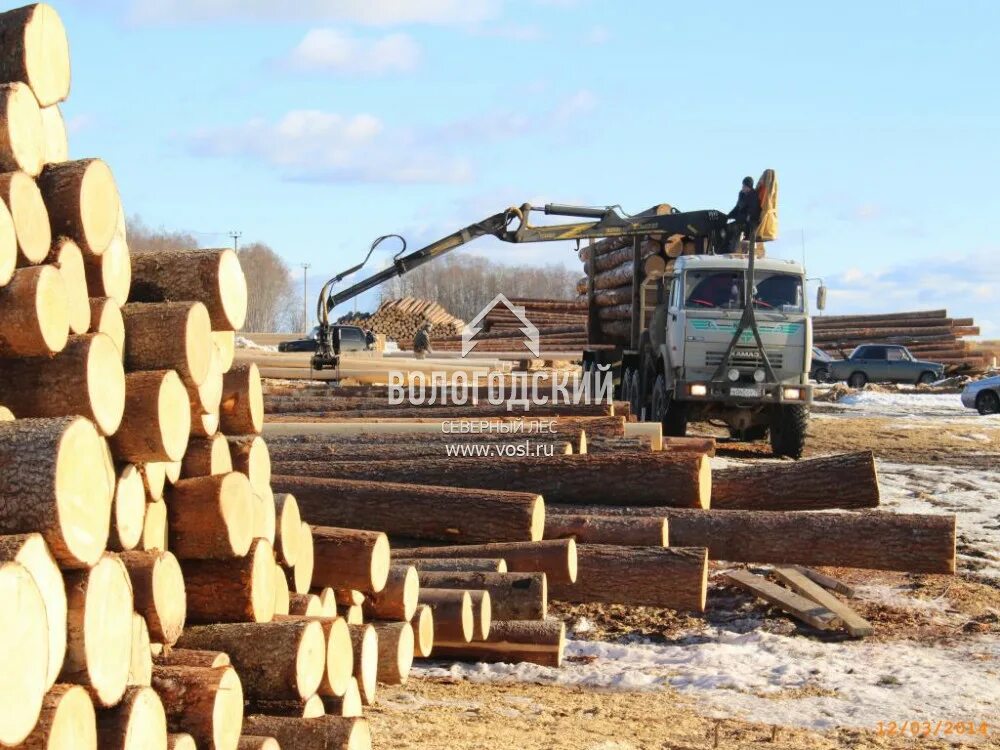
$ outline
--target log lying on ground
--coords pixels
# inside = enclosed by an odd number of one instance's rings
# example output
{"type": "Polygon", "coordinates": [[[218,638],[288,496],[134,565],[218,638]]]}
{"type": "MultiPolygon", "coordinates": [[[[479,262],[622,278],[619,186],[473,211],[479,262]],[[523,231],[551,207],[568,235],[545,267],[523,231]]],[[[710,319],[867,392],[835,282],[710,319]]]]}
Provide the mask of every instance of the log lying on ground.
{"type": "MultiPolygon", "coordinates": [[[[578,543],[619,545],[628,546],[669,546],[668,522],[666,518],[609,516],[579,514],[574,512],[573,506],[564,506],[565,513],[547,515],[545,527],[545,537],[551,539],[573,537],[578,543]]],[[[693,511],[693,513],[703,513],[706,511],[693,511]]],[[[700,546],[684,544],[680,546],[700,546]]]]}
{"type": "Polygon", "coordinates": [[[141,302],[178,301],[200,300],[208,307],[213,328],[220,331],[241,329],[245,321],[247,306],[247,290],[246,281],[236,253],[228,249],[206,249],[201,250],[161,251],[139,253],[133,260],[133,282],[129,300],[141,302]]]}
{"type": "Polygon", "coordinates": [[[22,170],[32,177],[36,177],[41,173],[44,163],[45,147],[40,108],[29,87],[23,83],[13,82],[0,85],[0,170],[6,171],[22,170]]]}
{"type": "Polygon", "coordinates": [[[157,693],[151,687],[139,686],[129,688],[120,703],[110,709],[98,712],[97,730],[99,748],[112,750],[167,750],[167,726],[163,703],[157,693]]]}
{"type": "Polygon", "coordinates": [[[268,622],[273,618],[275,601],[274,588],[275,569],[272,548],[266,540],[256,539],[246,557],[227,560],[186,560],[182,562],[188,605],[187,620],[193,623],[243,622],[268,622]]]}
{"type": "Polygon", "coordinates": [[[551,584],[551,598],[571,602],[599,602],[666,607],[678,610],[704,612],[707,589],[707,551],[703,548],[626,547],[622,546],[580,544],[578,548],[580,577],[575,585],[551,584]]]}
{"type": "Polygon", "coordinates": [[[749,510],[818,510],[836,508],[853,509],[878,507],[880,498],[878,479],[873,454],[867,451],[816,458],[789,463],[757,464],[721,469],[713,477],[712,508],[718,510],[742,509],[749,510]]]}
{"type": "Polygon", "coordinates": [[[445,641],[435,643],[432,657],[460,661],[517,663],[526,662],[552,667],[561,667],[565,646],[565,625],[557,620],[493,621],[489,636],[485,640],[466,643],[445,641]]]}
{"type": "MultiPolygon", "coordinates": [[[[318,450],[306,451],[296,448],[277,451],[272,457],[276,462],[285,461],[319,460],[328,462],[351,461],[385,461],[445,458],[454,455],[453,445],[458,444],[470,455],[498,450],[495,441],[465,440],[453,437],[451,442],[434,441],[425,443],[410,443],[399,445],[373,445],[365,444],[352,446],[349,450],[343,450],[332,453],[325,446],[315,446],[318,450]]],[[[525,447],[519,449],[531,455],[571,455],[575,452],[572,443],[541,439],[536,435],[532,437],[521,437],[512,440],[509,435],[506,442],[525,447]]],[[[502,450],[512,450],[506,447],[502,450]]]]}
{"type": "Polygon", "coordinates": [[[354,676],[357,682],[362,702],[366,705],[373,703],[377,687],[377,679],[379,656],[379,647],[377,634],[372,624],[349,624],[349,630],[352,643],[354,676]]]}
{"type": "Polygon", "coordinates": [[[377,676],[380,683],[391,685],[406,684],[412,666],[414,655],[414,632],[409,622],[374,622],[373,626],[377,634],[379,655],[377,676]]]}
{"type": "Polygon", "coordinates": [[[186,478],[227,474],[233,471],[232,459],[227,439],[221,434],[217,434],[210,437],[195,437],[190,439],[182,461],[181,475],[186,478]]]}
{"type": "Polygon", "coordinates": [[[407,461],[322,463],[318,462],[279,462],[274,471],[283,475],[308,476],[375,481],[401,481],[405,483],[540,493],[549,502],[572,504],[591,503],[634,505],[673,505],[677,507],[707,508],[712,494],[712,474],[707,457],[695,454],[639,453],[477,459],[431,459],[414,462],[407,461]]]}
{"type": "Polygon", "coordinates": [[[364,616],[371,619],[410,621],[415,614],[418,602],[420,583],[416,568],[408,565],[391,565],[385,587],[379,593],[371,593],[366,596],[363,603],[364,616]]]}
{"type": "Polygon", "coordinates": [[[304,719],[258,715],[251,715],[244,719],[243,732],[251,734],[274,737],[282,748],[293,748],[297,750],[371,750],[371,736],[367,721],[362,718],[349,718],[328,715],[311,719],[304,719]]]}
{"type": "Polygon", "coordinates": [[[468,592],[472,601],[474,621],[473,640],[483,640],[488,636],[490,629],[493,615],[492,608],[492,598],[489,591],[481,589],[470,589],[468,592]]]}
{"type": "Polygon", "coordinates": [[[482,490],[391,482],[301,477],[289,472],[272,477],[276,492],[289,492],[295,495],[301,514],[313,524],[384,531],[389,534],[432,540],[464,542],[499,541],[536,541],[542,538],[544,519],[544,502],[538,494],[497,490],[482,490]]]}
{"type": "Polygon", "coordinates": [[[89,571],[72,571],[65,574],[68,610],[67,651],[60,677],[63,681],[86,685],[100,706],[112,706],[120,700],[126,688],[131,658],[133,596],[127,569],[117,556],[105,554],[89,571]]]}
{"type": "MultiPolygon", "coordinates": [[[[26,570],[31,577],[42,599],[45,612],[45,629],[48,639],[47,673],[45,687],[51,688],[59,674],[66,652],[67,599],[62,575],[41,535],[36,533],[0,536],[0,564],[16,563],[26,570]]],[[[10,604],[18,600],[4,599],[10,604]]]]}
{"type": "Polygon", "coordinates": [[[0,82],[25,82],[41,106],[48,107],[66,99],[69,93],[71,79],[68,43],[64,27],[57,12],[50,5],[39,3],[1,13],[0,18],[0,34],[5,52],[0,65],[0,82]]]}
{"type": "Polygon", "coordinates": [[[110,522],[113,489],[111,485],[106,444],[92,423],[82,417],[62,417],[49,419],[21,419],[0,424],[0,494],[5,500],[0,506],[0,533],[9,534],[40,532],[62,567],[82,567],[96,564],[105,548],[110,522]]]}
{"type": "Polygon", "coordinates": [[[49,356],[64,349],[69,333],[69,312],[66,285],[58,269],[49,265],[24,268],[15,271],[8,283],[0,289],[0,356],[7,357],[36,356],[49,356]]]}
{"type": "Polygon", "coordinates": [[[128,373],[125,378],[125,407],[119,430],[109,439],[116,457],[135,463],[178,461],[183,457],[190,433],[190,415],[186,390],[176,372],[172,370],[151,370],[128,373]]]}
{"type": "Polygon", "coordinates": [[[15,232],[19,263],[34,265],[42,262],[49,253],[52,243],[52,238],[48,213],[41,193],[35,181],[24,172],[17,171],[0,174],[0,197],[8,208],[15,232]]]}
{"type": "MultiPolygon", "coordinates": [[[[314,557],[313,580],[319,586],[345,587],[377,593],[384,588],[390,568],[390,547],[385,533],[321,526],[314,526],[312,530],[313,552],[314,557]]],[[[309,518],[309,510],[304,513],[309,518]]]]}
{"type": "Polygon", "coordinates": [[[506,562],[503,558],[417,558],[399,557],[394,554],[393,563],[412,566],[419,571],[436,572],[486,572],[503,573],[508,572],[506,562]]]}
{"type": "Polygon", "coordinates": [[[253,500],[249,481],[245,475],[237,472],[225,474],[196,477],[180,480],[166,492],[169,524],[170,547],[179,557],[188,559],[231,558],[246,554],[253,538],[253,500]]]}
{"type": "Polygon", "coordinates": [[[171,732],[189,733],[201,747],[236,750],[243,718],[243,692],[241,680],[236,671],[230,666],[216,668],[173,666],[155,666],[151,683],[162,700],[167,718],[167,726],[171,732]]]}
{"type": "Polygon", "coordinates": [[[560,539],[535,542],[513,542],[488,544],[421,547],[405,547],[397,550],[400,556],[413,559],[420,558],[502,558],[506,561],[508,570],[512,572],[544,572],[550,585],[556,583],[574,583],[577,577],[577,548],[574,539],[560,539]]]}
{"type": "Polygon", "coordinates": [[[114,178],[107,164],[99,159],[84,159],[47,165],[39,178],[39,185],[48,210],[53,237],[67,237],[73,240],[86,255],[100,256],[111,243],[117,224],[120,202],[118,191],[114,178]]]}
{"type": "Polygon", "coordinates": [[[264,407],[259,370],[255,364],[234,366],[231,370],[225,373],[223,383],[223,393],[220,405],[220,425],[224,432],[231,434],[259,434],[263,426],[264,407]]]}
{"type": "Polygon", "coordinates": [[[132,586],[136,611],[145,618],[151,638],[157,642],[170,645],[176,642],[184,627],[186,616],[186,598],[183,574],[176,558],[169,552],[134,551],[121,553],[120,558],[128,570],[132,586]]]}
{"type": "Polygon", "coordinates": [[[211,355],[211,327],[207,310],[200,302],[165,302],[153,304],[130,303],[121,308],[126,330],[125,363],[129,370],[156,370],[174,368],[185,381],[200,386],[208,375],[211,355]]]}
{"type": "Polygon", "coordinates": [[[279,561],[288,566],[294,566],[297,560],[302,526],[301,516],[297,500],[293,494],[289,493],[277,492],[274,496],[276,518],[275,551],[279,561]]]}
{"type": "Polygon", "coordinates": [[[433,613],[434,641],[443,640],[461,642],[471,642],[474,632],[474,616],[471,598],[467,591],[460,590],[421,588],[419,603],[430,607],[433,613]]]}
{"type": "Polygon", "coordinates": [[[502,620],[533,620],[544,619],[547,613],[547,581],[544,573],[495,573],[473,572],[456,573],[438,572],[419,572],[419,578],[421,587],[440,589],[483,590],[490,592],[493,616],[502,620]]]}
{"type": "Polygon", "coordinates": [[[32,731],[41,712],[44,696],[48,688],[49,636],[44,599],[28,570],[17,562],[5,562],[0,565],[0,593],[6,605],[0,610],[0,655],[3,659],[3,667],[0,673],[0,744],[17,745],[32,731]]]}
{"type": "Polygon", "coordinates": [[[104,435],[111,435],[117,431],[122,420],[125,406],[126,381],[120,353],[110,336],[98,333],[70,336],[64,349],[54,357],[32,357],[13,359],[0,359],[0,390],[4,395],[4,403],[19,417],[53,417],[75,414],[92,419],[104,435]]]}
{"type": "Polygon", "coordinates": [[[96,716],[92,701],[84,688],[69,684],[58,684],[51,688],[44,698],[39,718],[35,727],[19,746],[25,750],[97,750],[96,716]]]}
{"type": "Polygon", "coordinates": [[[316,621],[286,618],[274,622],[234,623],[195,626],[185,629],[177,645],[183,648],[216,650],[227,653],[240,676],[244,694],[253,699],[304,699],[314,694],[319,686],[326,668],[326,641],[322,626],[316,621]]]}

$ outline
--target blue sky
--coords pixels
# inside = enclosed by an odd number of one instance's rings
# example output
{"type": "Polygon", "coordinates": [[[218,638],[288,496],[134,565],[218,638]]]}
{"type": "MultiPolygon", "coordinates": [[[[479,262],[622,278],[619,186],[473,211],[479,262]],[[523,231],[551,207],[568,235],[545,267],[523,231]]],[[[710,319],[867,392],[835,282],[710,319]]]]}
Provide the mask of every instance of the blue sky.
{"type": "MultiPolygon", "coordinates": [[[[154,226],[195,231],[204,245],[226,244],[230,229],[270,244],[293,266],[311,262],[310,276],[329,275],[363,257],[373,236],[398,231],[417,246],[514,203],[550,201],[621,205],[630,212],[665,201],[683,209],[731,208],[741,177],[772,167],[779,174],[781,238],[769,247],[770,254],[800,259],[804,240],[808,270],[831,286],[829,314],[938,307],[978,319],[984,334],[999,338],[1000,97],[998,91],[1000,2],[861,2],[677,3],[641,0],[611,4],[594,0],[296,0],[68,0],[56,3],[70,35],[74,91],[64,106],[73,157],[101,155],[114,167],[127,210],[154,226]]],[[[484,239],[466,250],[513,262],[578,264],[569,246],[509,246],[484,239]]]]}

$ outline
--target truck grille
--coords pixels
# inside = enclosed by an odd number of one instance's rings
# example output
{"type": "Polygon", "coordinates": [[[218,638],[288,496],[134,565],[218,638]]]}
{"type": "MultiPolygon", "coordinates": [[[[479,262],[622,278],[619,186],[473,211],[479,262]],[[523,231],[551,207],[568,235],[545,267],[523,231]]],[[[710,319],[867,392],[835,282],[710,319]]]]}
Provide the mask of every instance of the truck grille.
{"type": "MultiPolygon", "coordinates": [[[[738,348],[734,350],[730,362],[731,366],[739,367],[751,367],[755,368],[763,362],[758,349],[738,348]]],[[[722,361],[726,350],[706,351],[705,362],[706,367],[717,367],[722,361]]],[[[772,367],[779,370],[783,364],[783,352],[768,350],[767,355],[772,367]]]]}

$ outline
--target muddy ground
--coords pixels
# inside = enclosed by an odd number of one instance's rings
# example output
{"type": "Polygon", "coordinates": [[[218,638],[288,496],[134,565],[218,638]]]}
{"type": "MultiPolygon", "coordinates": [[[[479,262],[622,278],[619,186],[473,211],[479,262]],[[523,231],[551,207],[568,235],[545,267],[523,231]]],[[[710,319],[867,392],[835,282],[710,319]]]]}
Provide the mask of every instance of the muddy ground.
{"type": "MultiPolygon", "coordinates": [[[[415,677],[404,687],[384,688],[377,705],[368,710],[377,746],[388,748],[437,748],[455,750],[505,746],[522,750],[557,748],[595,750],[729,748],[906,748],[1000,747],[1000,703],[996,715],[972,717],[990,723],[990,735],[967,742],[959,736],[910,738],[879,735],[875,726],[815,730],[743,721],[699,704],[697,697],[670,689],[627,691],[519,682],[469,681],[460,677],[415,677]]],[[[914,575],[828,568],[823,570],[849,583],[895,591],[908,600],[902,604],[858,598],[850,603],[876,627],[871,641],[889,642],[907,639],[924,644],[948,644],[980,635],[1000,633],[1000,582],[961,566],[957,576],[914,575]],[[918,604],[947,602],[938,616],[928,617],[918,604]]],[[[845,414],[833,406],[820,406],[812,423],[808,455],[867,449],[885,461],[970,468],[983,471],[1000,470],[1000,423],[995,419],[973,422],[909,423],[904,426],[892,418],[845,414]]],[[[723,585],[716,575],[712,582],[705,618],[645,607],[552,604],[552,612],[565,620],[571,630],[585,622],[587,628],[573,637],[615,643],[640,639],[669,644],[703,623],[752,628],[824,642],[844,637],[812,631],[748,595],[723,585]]],[[[765,445],[728,442],[720,445],[719,455],[739,461],[769,456],[765,445]]],[[[722,434],[709,425],[698,425],[696,432],[722,434]]],[[[1000,497],[983,499],[995,504],[1000,517],[1000,497]]],[[[981,550],[983,555],[995,555],[999,550],[981,550]]],[[[789,696],[769,694],[775,701],[789,696]]],[[[996,687],[1000,697],[1000,670],[996,687]]]]}

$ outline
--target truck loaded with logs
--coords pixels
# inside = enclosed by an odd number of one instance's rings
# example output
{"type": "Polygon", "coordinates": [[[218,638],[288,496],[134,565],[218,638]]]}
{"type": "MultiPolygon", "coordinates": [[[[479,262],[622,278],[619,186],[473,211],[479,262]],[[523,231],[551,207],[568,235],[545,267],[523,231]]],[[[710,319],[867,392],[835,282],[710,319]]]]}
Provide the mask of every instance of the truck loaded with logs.
{"type": "MultiPolygon", "coordinates": [[[[587,338],[593,349],[583,350],[584,371],[610,370],[618,398],[631,402],[633,412],[644,420],[661,422],[667,435],[684,436],[689,420],[720,420],[743,439],[770,439],[774,455],[799,457],[803,452],[811,393],[808,374],[811,361],[812,329],[805,297],[805,268],[792,261],[758,258],[764,242],[775,238],[777,225],[777,182],[773,170],[765,170],[754,190],[762,210],[759,222],[730,222],[726,214],[718,210],[679,211],[665,204],[633,216],[622,216],[616,207],[597,208],[557,205],[511,207],[406,255],[406,241],[398,235],[381,236],[372,245],[365,260],[334,277],[323,286],[317,303],[318,347],[311,363],[314,369],[338,367],[340,348],[329,314],[336,306],[486,234],[510,243],[592,240],[578,252],[586,264],[587,338]],[[401,241],[402,247],[388,267],[338,292],[332,291],[344,278],[362,269],[378,245],[389,238],[401,241]],[[533,226],[528,219],[532,212],[589,219],[579,223],[533,226]],[[739,242],[742,235],[756,240],[739,242]]],[[[816,307],[823,309],[826,289],[820,286],[816,307]]]]}

